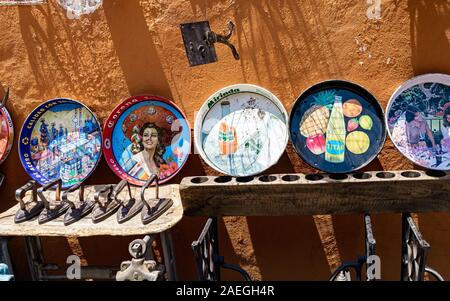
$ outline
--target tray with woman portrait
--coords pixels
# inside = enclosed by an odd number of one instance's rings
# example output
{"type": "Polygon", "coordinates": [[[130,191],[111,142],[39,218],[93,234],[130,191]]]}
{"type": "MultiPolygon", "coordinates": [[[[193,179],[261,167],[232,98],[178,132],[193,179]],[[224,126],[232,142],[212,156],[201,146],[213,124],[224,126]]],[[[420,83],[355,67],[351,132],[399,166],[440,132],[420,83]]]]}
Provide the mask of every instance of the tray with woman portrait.
{"type": "Polygon", "coordinates": [[[121,178],[135,185],[142,186],[153,175],[157,175],[161,184],[168,181],[176,175],[185,163],[190,152],[190,128],[185,115],[172,101],[154,95],[139,95],[127,99],[115,108],[106,121],[104,129],[104,155],[111,169],[121,178]]]}

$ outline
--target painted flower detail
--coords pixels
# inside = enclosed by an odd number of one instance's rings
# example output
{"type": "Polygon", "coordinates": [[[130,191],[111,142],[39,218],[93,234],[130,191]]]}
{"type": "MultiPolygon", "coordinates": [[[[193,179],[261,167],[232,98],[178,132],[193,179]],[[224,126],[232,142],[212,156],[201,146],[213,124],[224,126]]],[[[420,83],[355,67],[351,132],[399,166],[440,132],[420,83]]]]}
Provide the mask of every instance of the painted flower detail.
{"type": "Polygon", "coordinates": [[[174,117],[172,115],[168,115],[170,116],[167,116],[166,121],[168,124],[172,124],[174,120],[174,117]]]}
{"type": "Polygon", "coordinates": [[[178,166],[176,162],[173,161],[166,164],[161,164],[160,167],[160,176],[159,174],[160,179],[166,178],[170,176],[175,173],[178,168],[178,166]]]}

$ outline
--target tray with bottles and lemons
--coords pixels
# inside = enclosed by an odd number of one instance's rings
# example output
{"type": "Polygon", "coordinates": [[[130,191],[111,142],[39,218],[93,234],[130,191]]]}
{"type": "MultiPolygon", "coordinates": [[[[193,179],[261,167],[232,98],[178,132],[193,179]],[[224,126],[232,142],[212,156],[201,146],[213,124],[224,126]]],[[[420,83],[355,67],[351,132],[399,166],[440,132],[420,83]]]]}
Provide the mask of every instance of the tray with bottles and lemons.
{"type": "Polygon", "coordinates": [[[291,111],[289,126],[290,137],[296,151],[305,162],[317,169],[331,173],[348,173],[362,168],[371,162],[382,149],[386,135],[383,110],[375,97],[363,87],[350,82],[338,80],[332,80],[316,84],[304,91],[297,99],[291,111]]]}

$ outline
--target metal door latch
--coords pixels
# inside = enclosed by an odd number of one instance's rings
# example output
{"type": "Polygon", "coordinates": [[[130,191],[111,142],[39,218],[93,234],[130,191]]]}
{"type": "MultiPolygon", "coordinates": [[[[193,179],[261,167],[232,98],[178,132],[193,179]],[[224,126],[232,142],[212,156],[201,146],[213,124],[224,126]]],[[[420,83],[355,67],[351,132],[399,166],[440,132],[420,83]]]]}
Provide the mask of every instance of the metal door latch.
{"type": "Polygon", "coordinates": [[[162,279],[164,272],[164,267],[162,264],[158,264],[153,258],[151,250],[151,246],[154,239],[150,236],[147,235],[142,239],[133,240],[129,245],[129,252],[132,257],[131,261],[125,261],[121,263],[120,270],[116,275],[116,281],[141,281],[145,280],[150,281],[156,281],[162,279]],[[149,252],[147,252],[147,248],[150,248],[149,252]]]}
{"type": "Polygon", "coordinates": [[[215,62],[217,61],[217,57],[214,45],[216,43],[221,43],[226,45],[231,48],[233,55],[236,60],[241,59],[234,45],[229,40],[234,32],[234,23],[230,21],[228,24],[228,32],[223,35],[214,33],[211,29],[208,21],[181,24],[180,26],[185,47],[186,52],[190,65],[193,66],[215,62]]]}

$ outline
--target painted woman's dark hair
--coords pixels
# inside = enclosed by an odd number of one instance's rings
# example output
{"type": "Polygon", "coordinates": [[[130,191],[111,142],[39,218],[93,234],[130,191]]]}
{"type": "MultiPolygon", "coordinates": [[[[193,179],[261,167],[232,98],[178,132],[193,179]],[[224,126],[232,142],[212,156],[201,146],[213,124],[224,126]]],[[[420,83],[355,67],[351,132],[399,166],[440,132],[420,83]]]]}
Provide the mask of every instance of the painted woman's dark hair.
{"type": "MultiPolygon", "coordinates": [[[[162,130],[154,123],[145,123],[141,128],[139,132],[140,136],[143,137],[144,131],[149,128],[153,128],[157,131],[158,139],[158,144],[155,151],[154,155],[154,159],[157,166],[158,167],[160,167],[160,164],[164,164],[165,162],[162,156],[164,156],[163,155],[165,151],[165,145],[162,144],[162,130]]],[[[142,137],[139,143],[139,148],[141,151],[145,149],[144,148],[142,141],[142,137]]]]}
{"type": "Polygon", "coordinates": [[[406,119],[406,120],[408,123],[414,120],[414,119],[416,115],[419,111],[417,108],[411,105],[410,104],[407,108],[405,115],[406,119]]]}
{"type": "Polygon", "coordinates": [[[449,108],[448,106],[444,112],[443,119],[443,123],[445,127],[449,127],[450,125],[450,123],[446,117],[448,115],[450,115],[450,105],[449,108]]]}

